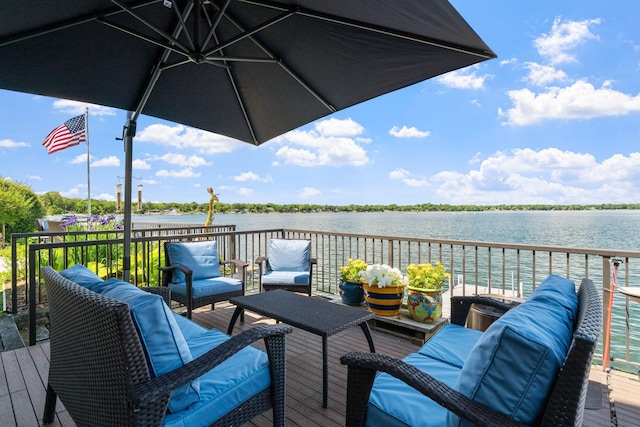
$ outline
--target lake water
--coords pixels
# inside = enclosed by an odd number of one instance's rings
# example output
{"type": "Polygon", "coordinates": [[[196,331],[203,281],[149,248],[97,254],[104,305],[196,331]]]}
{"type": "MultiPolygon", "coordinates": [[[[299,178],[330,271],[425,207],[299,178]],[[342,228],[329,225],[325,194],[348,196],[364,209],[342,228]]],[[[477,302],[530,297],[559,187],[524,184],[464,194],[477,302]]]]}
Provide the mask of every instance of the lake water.
{"type": "MultiPolygon", "coordinates": [[[[253,230],[275,228],[283,228],[355,233],[391,236],[464,240],[605,249],[640,250],[640,211],[633,210],[591,211],[495,211],[473,212],[424,212],[326,213],[266,214],[216,214],[214,224],[235,224],[239,230],[253,230]]],[[[133,222],[183,223],[205,224],[206,214],[189,215],[133,215],[133,222]]]]}

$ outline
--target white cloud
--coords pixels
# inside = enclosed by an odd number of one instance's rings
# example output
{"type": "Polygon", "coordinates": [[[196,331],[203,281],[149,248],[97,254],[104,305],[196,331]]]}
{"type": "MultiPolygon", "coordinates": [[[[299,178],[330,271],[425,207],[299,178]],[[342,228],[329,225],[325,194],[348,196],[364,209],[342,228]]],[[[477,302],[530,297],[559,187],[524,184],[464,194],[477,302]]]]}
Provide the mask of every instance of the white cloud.
{"type": "Polygon", "coordinates": [[[164,169],[157,171],[155,175],[159,177],[176,178],[196,178],[201,176],[201,173],[197,173],[193,172],[191,168],[186,168],[182,170],[168,170],[164,169]]]}
{"type": "Polygon", "coordinates": [[[487,74],[479,76],[475,73],[479,66],[471,66],[465,68],[449,72],[437,78],[438,82],[448,87],[458,89],[469,89],[474,90],[483,89],[485,81],[493,76],[487,74]]]}
{"type": "Polygon", "coordinates": [[[42,181],[42,178],[40,176],[36,175],[32,175],[28,176],[28,179],[31,180],[42,181]]]}
{"type": "Polygon", "coordinates": [[[161,124],[154,124],[147,127],[137,134],[136,141],[148,142],[168,146],[175,147],[180,149],[189,148],[197,149],[202,154],[208,154],[229,153],[247,144],[221,135],[179,125],[172,126],[161,124]]]}
{"type": "Polygon", "coordinates": [[[400,128],[397,126],[393,126],[389,131],[390,135],[400,138],[422,138],[430,136],[430,131],[419,131],[416,127],[412,127],[408,128],[407,126],[403,126],[400,128]]]}
{"type": "Polygon", "coordinates": [[[159,159],[171,164],[175,164],[179,166],[197,167],[202,166],[211,165],[211,162],[207,162],[204,158],[194,155],[190,156],[186,156],[182,154],[172,153],[167,153],[159,157],[159,159]]]}
{"type": "MultiPolygon", "coordinates": [[[[76,198],[81,195],[80,194],[80,190],[86,188],[86,184],[79,184],[66,191],[60,191],[60,195],[63,197],[70,198],[76,198]]],[[[82,195],[86,195],[86,191],[84,191],[82,195]]]]}
{"type": "MultiPolygon", "coordinates": [[[[86,163],[87,161],[87,154],[85,153],[78,155],[71,160],[70,159],[69,163],[74,164],[86,163]]],[[[94,156],[90,157],[93,158],[93,157],[94,156]]]]}
{"type": "Polygon", "coordinates": [[[302,199],[312,197],[321,194],[321,191],[318,189],[310,187],[305,187],[298,193],[298,197],[302,199]]]}
{"type": "Polygon", "coordinates": [[[501,60],[499,63],[500,66],[503,66],[515,63],[517,63],[517,58],[508,58],[510,59],[501,60]]]}
{"type": "Polygon", "coordinates": [[[392,179],[403,179],[409,176],[410,172],[404,169],[399,168],[391,172],[390,171],[389,178],[392,179]]]}
{"type": "Polygon", "coordinates": [[[559,204],[625,203],[636,199],[640,189],[640,153],[636,152],[626,156],[617,154],[599,163],[593,155],[550,148],[537,151],[528,148],[513,150],[509,152],[497,152],[483,160],[477,168],[464,173],[452,171],[440,172],[430,178],[430,183],[437,185],[436,196],[452,203],[461,204],[559,204]]]}
{"type": "Polygon", "coordinates": [[[132,161],[132,169],[141,170],[147,170],[151,169],[151,165],[146,161],[141,159],[136,159],[132,161]]]}
{"type": "Polygon", "coordinates": [[[563,71],[559,70],[552,66],[538,64],[533,62],[527,62],[524,67],[529,70],[529,74],[526,76],[526,80],[530,83],[537,86],[545,86],[553,82],[560,82],[568,80],[567,74],[563,71]]]}
{"type": "Polygon", "coordinates": [[[108,193],[102,193],[96,196],[93,196],[92,194],[92,198],[94,198],[98,200],[113,201],[117,200],[116,199],[115,195],[108,193]]]}
{"type": "Polygon", "coordinates": [[[506,124],[524,126],[534,124],[547,119],[586,119],[607,116],[625,115],[631,112],[640,111],[640,94],[633,96],[616,91],[610,88],[608,83],[597,89],[592,85],[584,81],[577,81],[572,85],[564,88],[554,87],[549,88],[545,93],[536,94],[528,89],[515,90],[509,91],[508,95],[514,106],[505,112],[499,109],[499,115],[506,117],[506,124]]]}
{"type": "Polygon", "coordinates": [[[353,136],[362,134],[364,130],[363,126],[356,122],[350,118],[342,119],[330,118],[316,123],[314,127],[321,135],[329,137],[332,136],[353,136]]]}
{"type": "Polygon", "coordinates": [[[343,120],[329,119],[316,124],[314,130],[308,131],[294,130],[272,140],[271,142],[284,145],[276,151],[277,164],[272,164],[276,166],[282,163],[305,167],[324,166],[360,166],[370,163],[366,150],[358,143],[367,143],[369,139],[353,138],[351,137],[363,131],[362,126],[350,119],[343,120]]]}
{"type": "Polygon", "coordinates": [[[105,158],[97,160],[91,162],[91,166],[94,167],[119,167],[120,165],[120,161],[118,157],[114,156],[110,156],[105,158]]]}
{"type": "Polygon", "coordinates": [[[116,109],[109,107],[76,101],[59,99],[59,100],[54,101],[53,105],[54,109],[58,110],[66,114],[80,115],[85,113],[87,107],[89,109],[89,116],[112,116],[116,115],[116,109]]]}
{"type": "Polygon", "coordinates": [[[16,148],[27,147],[31,146],[27,143],[23,142],[18,142],[8,139],[0,139],[0,148],[16,148]]]}
{"type": "Polygon", "coordinates": [[[562,21],[561,17],[556,17],[553,23],[550,34],[545,34],[534,40],[534,44],[540,55],[546,58],[552,63],[567,63],[576,62],[577,60],[569,51],[591,39],[600,39],[589,30],[590,25],[600,25],[601,19],[594,19],[578,21],[562,21]]]}
{"type": "Polygon", "coordinates": [[[263,178],[253,172],[249,171],[235,176],[232,179],[236,181],[243,182],[247,181],[268,182],[273,182],[273,178],[270,174],[266,174],[263,178]]]}
{"type": "Polygon", "coordinates": [[[396,180],[402,180],[403,183],[411,187],[416,187],[425,186],[429,184],[428,180],[424,177],[414,177],[409,171],[405,169],[399,168],[389,173],[389,179],[396,180]]]}
{"type": "Polygon", "coordinates": [[[254,190],[244,187],[242,187],[238,189],[237,194],[240,196],[245,197],[249,197],[253,196],[254,192],[254,190]]]}

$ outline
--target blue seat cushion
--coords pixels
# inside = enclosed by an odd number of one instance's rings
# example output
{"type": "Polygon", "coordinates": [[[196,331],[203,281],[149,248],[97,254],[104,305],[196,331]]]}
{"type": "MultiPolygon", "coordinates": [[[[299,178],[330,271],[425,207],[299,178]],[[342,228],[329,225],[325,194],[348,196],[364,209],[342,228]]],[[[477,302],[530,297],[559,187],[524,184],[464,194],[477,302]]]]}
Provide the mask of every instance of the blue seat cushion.
{"type": "MultiPolygon", "coordinates": [[[[573,307],[578,308],[574,282],[555,275],[544,281],[526,302],[510,310],[490,326],[477,342],[461,370],[459,380],[455,388],[468,397],[525,424],[537,424],[557,375],[563,364],[571,342],[575,317],[573,307]],[[538,292],[540,297],[534,298],[538,292]]],[[[467,425],[451,414],[449,420],[451,425],[467,425]]]]}
{"type": "Polygon", "coordinates": [[[80,264],[76,264],[68,268],[59,272],[59,274],[77,284],[90,290],[94,290],[95,286],[101,286],[104,282],[100,277],[84,265],[80,264]]]}
{"type": "Polygon", "coordinates": [[[267,285],[271,284],[278,285],[309,285],[310,275],[309,271],[304,272],[298,271],[270,271],[262,275],[262,283],[267,285]]]}
{"type": "MultiPolygon", "coordinates": [[[[441,427],[445,425],[447,414],[447,410],[405,383],[386,373],[380,373],[376,376],[369,400],[367,420],[366,425],[370,427],[441,427]]],[[[427,373],[447,385],[453,387],[457,380],[460,369],[446,363],[415,353],[403,359],[407,363],[427,373]]]]}
{"type": "Polygon", "coordinates": [[[269,245],[268,253],[269,269],[275,271],[293,271],[300,272],[309,271],[310,267],[310,255],[311,241],[305,240],[271,239],[269,245]]]}
{"type": "MultiPolygon", "coordinates": [[[[102,289],[102,295],[127,303],[134,321],[147,357],[151,375],[155,377],[172,371],[192,361],[193,357],[186,341],[175,319],[174,315],[159,295],[150,294],[128,283],[112,280],[102,289]]],[[[177,412],[182,411],[200,399],[200,381],[197,379],[172,392],[168,406],[169,412],[177,412]]]]}
{"type": "MultiPolygon", "coordinates": [[[[167,248],[170,265],[181,265],[190,269],[193,271],[193,280],[197,280],[216,277],[220,277],[220,261],[218,253],[216,241],[199,241],[182,243],[172,242],[167,244],[167,248]]],[[[172,274],[172,283],[183,283],[186,279],[184,273],[178,270],[174,270],[172,274]]]]}
{"type": "MultiPolygon", "coordinates": [[[[192,297],[195,298],[238,291],[242,291],[242,281],[234,278],[219,276],[219,277],[204,279],[194,280],[192,284],[192,297]]],[[[179,284],[169,284],[172,293],[174,293],[186,296],[186,285],[184,282],[179,284]]]]}
{"type": "MultiPolygon", "coordinates": [[[[179,413],[166,414],[163,425],[176,427],[208,426],[241,404],[269,387],[271,380],[267,354],[253,347],[246,347],[233,356],[199,378],[201,399],[186,410],[179,413]]],[[[196,358],[229,339],[228,335],[214,329],[210,330],[203,329],[198,335],[195,329],[188,326],[188,344],[192,354],[196,358]]],[[[179,322],[182,327],[189,320],[179,322]]]]}
{"type": "Polygon", "coordinates": [[[482,335],[481,331],[470,329],[458,325],[448,324],[443,327],[419,349],[418,353],[461,369],[469,354],[476,343],[482,335]]]}

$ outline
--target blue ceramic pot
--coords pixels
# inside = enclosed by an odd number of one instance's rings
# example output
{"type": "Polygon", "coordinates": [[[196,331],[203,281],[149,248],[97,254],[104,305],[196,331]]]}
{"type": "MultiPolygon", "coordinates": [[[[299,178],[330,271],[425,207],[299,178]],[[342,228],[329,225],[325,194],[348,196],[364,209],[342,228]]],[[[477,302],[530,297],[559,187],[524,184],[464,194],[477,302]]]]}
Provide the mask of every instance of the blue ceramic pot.
{"type": "Polygon", "coordinates": [[[362,285],[358,283],[348,282],[339,282],[339,292],[341,297],[344,304],[349,305],[360,305],[364,303],[364,293],[362,285]]]}

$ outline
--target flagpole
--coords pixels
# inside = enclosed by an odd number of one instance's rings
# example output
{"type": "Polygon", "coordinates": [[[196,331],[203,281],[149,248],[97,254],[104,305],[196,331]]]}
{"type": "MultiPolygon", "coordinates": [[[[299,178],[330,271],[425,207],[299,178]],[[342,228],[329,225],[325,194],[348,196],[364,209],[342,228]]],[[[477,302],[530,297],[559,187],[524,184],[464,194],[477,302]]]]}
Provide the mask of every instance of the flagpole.
{"type": "Polygon", "coordinates": [[[87,150],[87,181],[88,191],[87,189],[88,195],[88,217],[87,221],[90,222],[91,216],[91,207],[90,172],[90,152],[89,133],[88,112],[90,108],[86,107],[85,114],[85,130],[87,150]]]}

